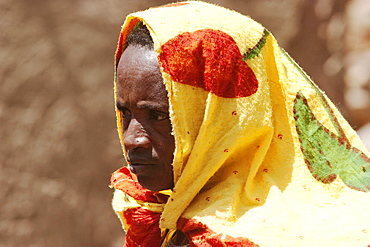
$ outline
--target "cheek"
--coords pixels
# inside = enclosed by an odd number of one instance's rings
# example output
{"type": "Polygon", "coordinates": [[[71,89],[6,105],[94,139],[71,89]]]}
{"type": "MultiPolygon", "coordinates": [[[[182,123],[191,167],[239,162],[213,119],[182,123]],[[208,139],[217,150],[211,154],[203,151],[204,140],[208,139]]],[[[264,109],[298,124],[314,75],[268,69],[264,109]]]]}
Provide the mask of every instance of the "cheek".
{"type": "Polygon", "coordinates": [[[164,141],[164,145],[166,154],[167,160],[172,163],[173,157],[174,156],[175,144],[174,137],[170,134],[168,134],[164,141]]]}
{"type": "Polygon", "coordinates": [[[165,128],[158,132],[157,131],[158,134],[154,141],[156,144],[158,154],[168,162],[172,163],[173,155],[175,149],[175,145],[174,136],[171,134],[172,130],[171,125],[170,125],[165,128]]]}
{"type": "Polygon", "coordinates": [[[122,132],[125,132],[127,129],[129,125],[130,121],[122,117],[122,113],[120,113],[121,115],[121,120],[122,132]]]}

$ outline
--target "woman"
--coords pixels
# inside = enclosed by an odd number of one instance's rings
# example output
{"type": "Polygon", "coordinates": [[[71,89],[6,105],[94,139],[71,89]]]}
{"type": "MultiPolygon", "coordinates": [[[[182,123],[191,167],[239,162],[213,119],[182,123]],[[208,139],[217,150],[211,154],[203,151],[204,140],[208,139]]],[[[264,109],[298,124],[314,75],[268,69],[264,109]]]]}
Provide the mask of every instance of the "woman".
{"type": "Polygon", "coordinates": [[[201,2],[190,1],[168,5],[129,15],[122,29],[116,54],[115,100],[119,135],[128,165],[112,174],[112,185],[115,189],[113,205],[126,231],[125,246],[366,246],[370,245],[370,214],[368,208],[370,201],[370,155],[355,133],[326,96],[278,45],[270,32],[250,18],[224,8],[201,2]]]}

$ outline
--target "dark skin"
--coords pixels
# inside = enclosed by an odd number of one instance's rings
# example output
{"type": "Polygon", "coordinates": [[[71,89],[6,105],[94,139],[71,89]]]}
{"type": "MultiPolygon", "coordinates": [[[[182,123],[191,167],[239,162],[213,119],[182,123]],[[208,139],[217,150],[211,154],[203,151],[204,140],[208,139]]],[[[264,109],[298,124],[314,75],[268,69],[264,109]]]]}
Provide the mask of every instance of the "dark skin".
{"type": "Polygon", "coordinates": [[[158,191],[168,189],[172,189],[174,185],[172,163],[175,146],[169,114],[169,106],[167,93],[164,85],[157,58],[155,52],[148,48],[136,45],[129,45],[121,56],[117,69],[117,108],[122,113],[123,124],[124,147],[127,153],[127,159],[131,172],[137,175],[139,183],[144,187],[154,191],[158,191]]]}
{"type": "MultiPolygon", "coordinates": [[[[156,191],[174,188],[174,180],[172,163],[175,146],[174,138],[172,134],[172,128],[169,116],[169,106],[167,92],[165,89],[156,54],[153,50],[146,47],[135,45],[129,45],[121,56],[117,69],[117,107],[122,115],[122,128],[124,139],[124,147],[127,153],[127,159],[131,172],[137,175],[140,184],[145,188],[156,191]]],[[[178,230],[172,240],[174,244],[178,245],[187,243],[186,238],[182,232],[178,230]]]]}

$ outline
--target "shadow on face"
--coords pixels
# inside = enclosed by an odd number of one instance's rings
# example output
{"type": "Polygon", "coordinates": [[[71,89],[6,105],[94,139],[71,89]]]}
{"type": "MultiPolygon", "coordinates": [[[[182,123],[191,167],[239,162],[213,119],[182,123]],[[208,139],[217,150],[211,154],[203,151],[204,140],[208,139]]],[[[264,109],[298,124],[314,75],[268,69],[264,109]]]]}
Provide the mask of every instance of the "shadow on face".
{"type": "Polygon", "coordinates": [[[117,108],[122,117],[122,128],[124,140],[124,145],[127,155],[127,160],[131,172],[137,175],[139,183],[145,188],[156,191],[167,189],[172,189],[174,185],[173,178],[172,162],[174,149],[175,149],[174,138],[171,133],[172,129],[169,114],[169,106],[167,93],[164,85],[157,58],[154,50],[138,45],[129,45],[121,56],[117,69],[117,108]]]}

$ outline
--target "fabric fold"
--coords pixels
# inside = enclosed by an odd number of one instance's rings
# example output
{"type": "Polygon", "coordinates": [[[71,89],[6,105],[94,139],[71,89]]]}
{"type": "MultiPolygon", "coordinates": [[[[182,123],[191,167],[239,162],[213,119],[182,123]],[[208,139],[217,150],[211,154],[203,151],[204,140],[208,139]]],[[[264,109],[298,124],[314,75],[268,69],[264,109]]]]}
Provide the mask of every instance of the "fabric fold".
{"type": "MultiPolygon", "coordinates": [[[[149,219],[159,223],[156,236],[160,236],[159,229],[181,229],[194,246],[368,246],[370,242],[370,214],[368,208],[370,201],[370,155],[357,135],[328,98],[278,44],[272,34],[257,22],[236,12],[211,4],[195,1],[172,4],[130,14],[123,25],[116,53],[116,64],[124,51],[125,38],[140,21],[148,28],[152,37],[169,99],[171,119],[176,146],[173,163],[175,186],[171,193],[154,193],[124,182],[128,176],[130,181],[134,181],[128,170],[124,169],[113,175],[112,186],[135,199],[124,201],[126,205],[139,205],[135,207],[116,207],[118,214],[139,214],[143,208],[156,214],[149,219]],[[158,203],[163,205],[163,212],[152,210],[141,202],[158,203]]],[[[118,131],[123,144],[121,120],[117,113],[118,131]]],[[[139,239],[147,228],[140,229],[142,222],[137,225],[139,239]]],[[[128,234],[133,223],[124,223],[128,234]]]]}

